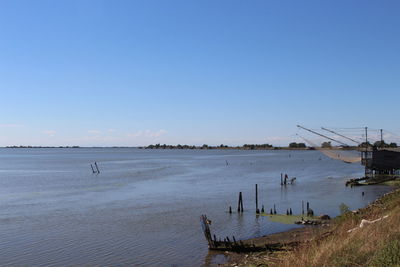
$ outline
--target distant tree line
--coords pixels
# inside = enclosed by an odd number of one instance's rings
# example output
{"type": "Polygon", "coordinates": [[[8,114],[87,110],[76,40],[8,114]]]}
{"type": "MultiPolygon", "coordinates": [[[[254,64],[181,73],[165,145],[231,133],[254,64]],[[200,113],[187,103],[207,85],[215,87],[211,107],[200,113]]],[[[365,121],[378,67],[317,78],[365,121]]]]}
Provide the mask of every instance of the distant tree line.
{"type": "Polygon", "coordinates": [[[386,148],[396,148],[398,147],[397,143],[393,142],[392,142],[388,144],[383,140],[381,141],[377,141],[372,144],[369,142],[364,142],[359,145],[359,147],[366,148],[364,147],[369,147],[386,148]]]}
{"type": "Polygon", "coordinates": [[[397,148],[397,143],[391,142],[393,143],[386,144],[384,140],[380,141],[373,142],[375,143],[373,144],[375,147],[384,148],[397,148]]]}
{"type": "Polygon", "coordinates": [[[331,142],[330,141],[328,142],[323,142],[321,145],[322,148],[332,148],[331,142]]]}
{"type": "Polygon", "coordinates": [[[146,147],[141,147],[139,148],[150,149],[246,149],[250,150],[261,149],[272,149],[273,147],[272,145],[268,144],[246,144],[242,146],[230,146],[222,144],[218,146],[212,146],[205,144],[201,146],[187,145],[179,145],[181,144],[175,145],[157,144],[153,145],[153,144],[146,147]]]}
{"type": "Polygon", "coordinates": [[[177,144],[179,145],[170,145],[162,144],[164,145],[158,144],[154,144],[156,145],[150,145],[144,148],[149,149],[194,149],[198,148],[195,146],[183,145],[177,144]]]}
{"type": "Polygon", "coordinates": [[[27,145],[29,146],[19,145],[21,146],[6,146],[6,148],[80,148],[80,146],[31,146],[27,145]]]}
{"type": "Polygon", "coordinates": [[[289,148],[305,148],[307,147],[305,143],[299,143],[293,142],[289,144],[289,148]]]}
{"type": "Polygon", "coordinates": [[[269,149],[273,148],[273,146],[269,144],[244,144],[243,147],[244,149],[248,149],[252,150],[257,149],[269,149]]]}
{"type": "MultiPolygon", "coordinates": [[[[151,149],[235,149],[254,150],[285,149],[285,147],[275,147],[270,144],[245,144],[241,146],[230,146],[222,144],[221,145],[213,146],[205,144],[201,146],[190,145],[184,144],[186,145],[177,144],[179,145],[171,145],[163,144],[157,143],[159,144],[152,144],[148,146],[144,147],[140,147],[138,148],[151,149]]],[[[378,141],[372,144],[363,142],[358,147],[364,147],[366,146],[371,147],[373,146],[381,148],[398,148],[397,144],[393,142],[388,144],[384,142],[378,141]]],[[[313,149],[313,147],[307,147],[305,143],[291,142],[288,147],[290,149],[313,149]]],[[[323,142],[321,145],[322,148],[326,148],[328,149],[333,147],[331,142],[323,142]]],[[[355,147],[347,147],[347,149],[351,149],[355,149],[355,147]]],[[[346,149],[344,146],[343,149],[346,149]]]]}

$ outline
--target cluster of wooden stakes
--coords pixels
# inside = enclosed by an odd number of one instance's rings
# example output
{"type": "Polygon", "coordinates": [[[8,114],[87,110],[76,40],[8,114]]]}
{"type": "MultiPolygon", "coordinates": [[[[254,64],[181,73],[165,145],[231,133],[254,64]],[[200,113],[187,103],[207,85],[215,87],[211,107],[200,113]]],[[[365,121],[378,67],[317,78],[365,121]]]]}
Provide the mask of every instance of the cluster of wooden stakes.
{"type": "MultiPolygon", "coordinates": [[[[255,184],[255,195],[256,209],[256,213],[257,215],[261,214],[265,214],[264,204],[263,206],[262,204],[261,210],[262,211],[260,211],[258,203],[258,184],[255,184]]],[[[238,204],[237,211],[239,213],[243,213],[244,209],[243,208],[243,197],[242,192],[239,192],[238,204]]],[[[310,208],[310,205],[308,201],[307,204],[307,211],[306,215],[311,217],[314,215],[314,211],[310,208]]],[[[276,209],[276,205],[274,204],[270,211],[269,215],[276,215],[277,213],[276,209]]],[[[290,208],[286,210],[286,215],[293,215],[292,209],[290,208]]],[[[302,215],[304,215],[305,214],[304,209],[304,201],[302,201],[302,215]]],[[[233,207],[229,206],[229,213],[232,214],[232,208],[233,207]]]]}
{"type": "MultiPolygon", "coordinates": [[[[227,236],[223,239],[219,238],[219,239],[214,235],[211,234],[210,226],[211,222],[206,215],[202,215],[200,220],[204,234],[208,243],[209,250],[233,251],[244,252],[266,250],[278,250],[283,248],[284,244],[266,244],[262,247],[253,245],[254,243],[249,244],[242,241],[237,241],[233,235],[232,240],[227,236]]],[[[272,207],[269,214],[265,214],[264,206],[263,204],[260,212],[258,201],[258,184],[255,184],[255,191],[256,213],[257,216],[262,215],[269,216],[278,215],[276,209],[275,203],[272,210],[272,207]]],[[[243,203],[243,196],[242,192],[239,192],[239,195],[237,211],[239,214],[244,212],[243,203]]],[[[309,201],[307,202],[307,214],[306,212],[307,217],[314,217],[314,211],[310,207],[309,201]]],[[[287,174],[284,179],[281,174],[281,186],[285,186],[287,183],[287,174]]],[[[305,210],[304,209],[304,201],[302,201],[302,212],[301,221],[305,222],[304,221],[305,210]]],[[[292,209],[290,208],[286,210],[286,215],[291,216],[293,215],[292,209]]],[[[229,206],[229,214],[232,214],[232,208],[233,207],[229,206]]],[[[291,184],[296,180],[292,178],[291,180],[291,184]]]]}

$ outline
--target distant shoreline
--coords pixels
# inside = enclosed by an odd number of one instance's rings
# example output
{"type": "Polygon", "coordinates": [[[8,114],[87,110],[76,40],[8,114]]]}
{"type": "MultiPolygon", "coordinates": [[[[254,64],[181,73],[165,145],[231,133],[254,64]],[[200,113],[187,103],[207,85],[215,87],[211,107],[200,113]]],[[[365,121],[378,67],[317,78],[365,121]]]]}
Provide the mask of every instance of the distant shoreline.
{"type": "Polygon", "coordinates": [[[90,148],[124,148],[139,149],[172,150],[299,150],[303,151],[324,149],[325,150],[357,150],[357,147],[346,147],[348,148],[338,147],[325,148],[315,147],[296,147],[282,146],[262,145],[258,145],[254,145],[232,146],[223,145],[217,146],[211,146],[205,145],[201,146],[187,145],[160,145],[138,146],[75,146],[77,145],[71,146],[10,146],[0,147],[0,148],[15,149],[67,149],[90,148]]]}
{"type": "Polygon", "coordinates": [[[1,147],[4,148],[82,148],[79,146],[4,146],[6,147],[1,147]]]}
{"type": "Polygon", "coordinates": [[[8,146],[4,147],[0,147],[0,148],[15,149],[74,149],[97,148],[105,148],[103,149],[112,148],[118,148],[143,149],[166,150],[316,150],[312,148],[294,148],[284,147],[264,148],[260,148],[252,149],[240,147],[229,147],[225,148],[215,147],[210,147],[206,149],[200,147],[192,148],[176,148],[178,147],[170,148],[154,148],[140,147],[116,146],[94,147],[96,146],[91,147],[81,146],[8,146]]]}

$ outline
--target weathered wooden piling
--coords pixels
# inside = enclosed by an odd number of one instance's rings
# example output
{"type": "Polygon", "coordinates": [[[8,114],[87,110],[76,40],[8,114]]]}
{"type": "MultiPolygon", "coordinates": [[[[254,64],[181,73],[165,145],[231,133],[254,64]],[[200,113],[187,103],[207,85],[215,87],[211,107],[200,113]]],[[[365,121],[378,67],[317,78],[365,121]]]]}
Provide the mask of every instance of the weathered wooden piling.
{"type": "Polygon", "coordinates": [[[239,192],[238,208],[238,210],[237,208],[238,212],[243,212],[243,203],[242,196],[242,192],[239,192]]]}
{"type": "Polygon", "coordinates": [[[282,187],[283,183],[283,174],[281,172],[281,178],[280,176],[281,180],[281,183],[280,183],[282,187]]]}
{"type": "Polygon", "coordinates": [[[95,173],[95,171],[92,164],[90,164],[92,171],[92,173],[95,173]]]}
{"type": "Polygon", "coordinates": [[[307,216],[313,217],[314,216],[314,212],[310,207],[310,205],[308,201],[307,203],[307,216]]]}
{"type": "Polygon", "coordinates": [[[258,184],[255,184],[255,193],[256,207],[256,214],[259,214],[260,212],[258,206],[258,184]]]}
{"type": "Polygon", "coordinates": [[[304,201],[302,199],[302,215],[304,215],[304,201]]]}
{"type": "Polygon", "coordinates": [[[240,213],[240,209],[241,197],[241,193],[240,191],[238,201],[237,212],[240,213]]]}
{"type": "MultiPolygon", "coordinates": [[[[214,243],[211,236],[211,232],[209,226],[209,221],[206,216],[207,215],[201,215],[200,222],[201,220],[201,224],[204,234],[209,246],[209,248],[213,248],[215,245],[215,241],[214,243]]],[[[214,238],[215,240],[215,237],[214,238]]]]}
{"type": "Polygon", "coordinates": [[[277,214],[276,208],[274,203],[274,214],[277,214]]]}
{"type": "Polygon", "coordinates": [[[229,213],[232,214],[232,209],[230,205],[229,208],[229,213]]]}
{"type": "Polygon", "coordinates": [[[292,210],[290,207],[289,214],[292,215],[292,213],[293,215],[292,210]]]}
{"type": "Polygon", "coordinates": [[[95,166],[97,170],[97,173],[100,173],[97,163],[98,162],[95,162],[95,166]]]}
{"type": "Polygon", "coordinates": [[[201,225],[206,239],[208,243],[208,248],[211,250],[227,251],[244,252],[250,252],[261,251],[269,248],[260,246],[256,247],[253,242],[252,244],[245,243],[240,240],[236,240],[235,236],[232,236],[232,242],[227,235],[221,242],[221,238],[217,239],[215,233],[212,238],[210,227],[211,221],[207,219],[206,215],[201,215],[200,220],[201,225]]]}
{"type": "Polygon", "coordinates": [[[242,193],[240,192],[241,206],[241,210],[242,214],[244,210],[243,206],[243,202],[242,193]]]}
{"type": "Polygon", "coordinates": [[[313,217],[314,215],[314,211],[310,208],[307,214],[308,216],[313,217]]]}
{"type": "Polygon", "coordinates": [[[265,212],[264,207],[264,205],[262,205],[262,207],[261,212],[264,213],[265,212]]]}

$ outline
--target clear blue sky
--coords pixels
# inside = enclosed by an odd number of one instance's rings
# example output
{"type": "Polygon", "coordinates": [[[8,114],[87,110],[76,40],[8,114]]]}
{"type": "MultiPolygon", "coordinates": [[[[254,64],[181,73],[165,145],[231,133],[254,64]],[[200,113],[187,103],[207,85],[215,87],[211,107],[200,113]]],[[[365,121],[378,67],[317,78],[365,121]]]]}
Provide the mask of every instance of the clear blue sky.
{"type": "Polygon", "coordinates": [[[269,143],[282,146],[295,139],[296,123],[314,128],[319,126],[384,128],[400,134],[399,116],[400,78],[400,1],[337,0],[333,1],[280,1],[198,0],[89,1],[85,0],[47,1],[0,0],[0,145],[98,145],[102,146],[123,145],[132,146],[156,143],[220,144],[269,143]]]}

